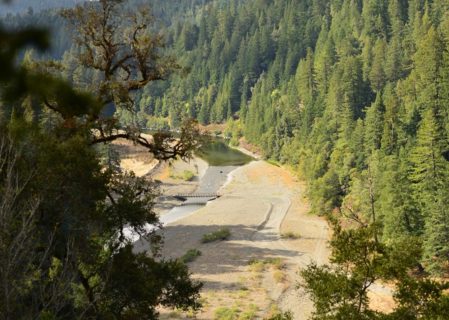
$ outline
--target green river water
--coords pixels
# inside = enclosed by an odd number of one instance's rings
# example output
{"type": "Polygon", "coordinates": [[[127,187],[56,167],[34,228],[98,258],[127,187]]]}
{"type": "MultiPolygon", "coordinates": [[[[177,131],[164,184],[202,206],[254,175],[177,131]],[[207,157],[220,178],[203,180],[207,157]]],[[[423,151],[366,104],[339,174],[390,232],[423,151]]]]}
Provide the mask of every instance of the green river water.
{"type": "Polygon", "coordinates": [[[213,139],[205,144],[197,151],[196,150],[196,155],[206,161],[211,166],[240,166],[248,163],[255,159],[245,154],[236,149],[229,147],[225,140],[217,138],[213,139]]]}

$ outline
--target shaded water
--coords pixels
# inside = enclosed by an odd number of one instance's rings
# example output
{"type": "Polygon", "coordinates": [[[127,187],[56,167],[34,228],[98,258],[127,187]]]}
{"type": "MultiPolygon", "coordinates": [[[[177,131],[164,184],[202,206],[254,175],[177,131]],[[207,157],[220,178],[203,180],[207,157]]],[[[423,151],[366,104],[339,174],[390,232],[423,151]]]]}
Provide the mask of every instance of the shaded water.
{"type": "Polygon", "coordinates": [[[240,166],[251,162],[253,158],[243,153],[238,150],[229,147],[225,140],[217,138],[209,141],[199,149],[196,153],[196,155],[206,161],[211,166],[240,166]]]}
{"type": "MultiPolygon", "coordinates": [[[[234,148],[230,147],[225,139],[217,137],[209,138],[211,139],[206,138],[207,140],[199,149],[195,151],[195,155],[204,160],[211,166],[241,166],[251,162],[254,158],[234,148]]],[[[142,131],[150,135],[160,131],[146,130],[142,131]]],[[[175,137],[178,133],[173,133],[175,137]]]]}

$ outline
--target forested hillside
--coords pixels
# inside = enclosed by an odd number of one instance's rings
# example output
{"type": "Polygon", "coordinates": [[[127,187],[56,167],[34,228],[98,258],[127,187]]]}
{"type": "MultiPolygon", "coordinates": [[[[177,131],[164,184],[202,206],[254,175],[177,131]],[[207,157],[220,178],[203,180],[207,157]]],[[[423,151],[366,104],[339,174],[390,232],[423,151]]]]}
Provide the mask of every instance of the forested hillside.
{"type": "MultiPolygon", "coordinates": [[[[53,8],[54,1],[33,1],[33,10],[22,13],[29,1],[18,2],[11,12],[0,20],[0,319],[79,319],[157,319],[160,306],[193,312],[201,308],[200,291],[202,284],[193,279],[184,261],[162,257],[162,238],[157,230],[146,225],[161,226],[155,207],[159,183],[122,171],[108,144],[121,138],[145,148],[156,160],[190,159],[201,143],[196,119],[202,124],[224,124],[231,144],[249,143],[258,147],[267,159],[292,167],[305,180],[313,214],[325,215],[332,228],[330,265],[300,265],[301,286],[315,306],[312,319],[447,319],[449,305],[449,203],[449,1],[443,0],[100,0],[67,10],[53,8]],[[375,289],[389,298],[390,310],[380,310],[370,303],[375,289]],[[148,240],[148,252],[136,253],[133,240],[124,234],[127,230],[148,240]],[[152,140],[141,134],[143,129],[170,129],[152,133],[152,140]]],[[[323,222],[322,237],[303,237],[317,249],[327,238],[328,225],[323,222]]],[[[269,230],[267,241],[286,241],[279,231],[269,230]]],[[[271,319],[292,319],[291,313],[280,314],[271,319]]],[[[58,2],[58,6],[72,6],[77,0],[58,2]]]]}
{"type": "Polygon", "coordinates": [[[315,213],[326,214],[335,210],[356,220],[382,224],[382,239],[387,242],[400,238],[417,237],[422,241],[424,251],[422,261],[426,269],[439,273],[448,271],[449,247],[449,148],[448,143],[449,125],[449,5],[448,1],[400,0],[337,0],[333,1],[307,0],[273,1],[256,0],[212,3],[199,10],[189,19],[174,23],[169,39],[182,64],[191,68],[190,74],[146,89],[139,104],[141,113],[166,118],[175,125],[183,115],[197,118],[203,123],[228,121],[235,142],[241,134],[252,143],[261,147],[268,158],[297,166],[309,184],[309,194],[315,213]]]}
{"type": "MultiPolygon", "coordinates": [[[[150,84],[137,94],[135,104],[137,115],[121,110],[117,110],[123,124],[137,123],[143,126],[154,128],[177,126],[183,118],[195,117],[203,124],[228,122],[228,132],[235,144],[242,135],[250,142],[261,147],[266,157],[296,166],[307,181],[314,212],[324,214],[334,211],[368,222],[374,221],[382,225],[382,238],[386,241],[399,238],[416,237],[422,240],[424,251],[422,262],[428,269],[438,273],[447,270],[449,255],[449,170],[448,166],[449,102],[449,3],[444,0],[347,0],[161,1],[139,1],[131,3],[152,4],[159,27],[167,42],[167,50],[188,72],[180,72],[166,81],[150,84]]],[[[97,80],[95,73],[83,69],[76,61],[77,49],[60,44],[59,55],[66,67],[62,75],[85,89],[97,80]]],[[[61,31],[58,39],[68,41],[61,31]]]]}
{"type": "MultiPolygon", "coordinates": [[[[46,28],[50,31],[51,39],[51,50],[45,52],[44,58],[49,59],[61,60],[65,52],[73,54],[77,52],[69,52],[74,43],[72,31],[60,14],[61,8],[73,7],[77,4],[82,4],[85,0],[43,1],[20,1],[16,0],[7,4],[0,2],[0,24],[4,25],[9,29],[17,30],[25,28],[29,26],[38,26],[46,28]]],[[[186,19],[195,15],[196,11],[213,0],[173,0],[169,1],[159,0],[129,0],[122,3],[123,6],[129,9],[144,7],[150,9],[155,18],[154,31],[158,33],[168,34],[167,28],[176,22],[180,24],[186,19]]],[[[167,44],[171,45],[170,38],[173,36],[166,36],[167,44]]]]}

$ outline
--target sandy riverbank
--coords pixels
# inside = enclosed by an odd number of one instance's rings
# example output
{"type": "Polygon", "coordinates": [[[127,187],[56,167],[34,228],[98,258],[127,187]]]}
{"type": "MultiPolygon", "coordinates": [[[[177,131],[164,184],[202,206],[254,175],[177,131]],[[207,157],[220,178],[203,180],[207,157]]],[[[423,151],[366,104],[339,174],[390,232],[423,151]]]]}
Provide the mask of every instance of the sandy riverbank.
{"type": "MultiPolygon", "coordinates": [[[[206,284],[202,293],[204,309],[195,317],[199,319],[214,319],[217,310],[233,313],[246,319],[263,319],[277,310],[292,311],[295,319],[307,319],[314,307],[302,288],[297,288],[298,278],[297,270],[312,262],[327,263],[329,253],[327,242],[330,233],[326,222],[322,219],[308,214],[309,208],[304,196],[304,186],[294,178],[290,172],[262,161],[256,161],[237,169],[233,167],[226,168],[210,167],[204,160],[195,157],[190,162],[176,161],[171,164],[157,162],[147,152],[125,141],[119,141],[115,148],[121,156],[122,169],[133,171],[139,176],[146,176],[160,182],[162,194],[166,196],[183,193],[216,191],[218,185],[224,185],[218,192],[223,196],[204,207],[197,206],[195,212],[168,220],[165,230],[166,243],[163,255],[174,258],[180,257],[189,249],[199,249],[203,254],[189,266],[194,276],[206,284]],[[233,236],[227,241],[201,245],[202,235],[216,230],[221,227],[229,228],[233,236]],[[302,235],[298,240],[282,240],[279,235],[287,232],[302,235]],[[180,178],[185,171],[194,172],[194,178],[187,182],[180,178]]],[[[392,306],[391,293],[386,294],[382,285],[380,290],[370,291],[373,307],[388,311],[392,306]]],[[[162,198],[156,208],[162,219],[170,217],[164,215],[181,202],[170,197],[162,198]]],[[[173,310],[162,310],[162,319],[187,319],[193,316],[173,310]]],[[[240,147],[239,150],[254,157],[258,155],[240,147]]]]}
{"type": "MultiPolygon", "coordinates": [[[[196,315],[198,319],[214,319],[215,314],[220,307],[225,307],[241,315],[245,313],[254,313],[256,319],[261,319],[279,308],[293,311],[296,319],[306,319],[313,307],[302,290],[296,290],[298,267],[304,266],[311,261],[326,262],[328,255],[326,243],[328,236],[327,224],[320,218],[308,215],[308,207],[303,197],[303,186],[286,170],[261,161],[256,161],[232,171],[229,182],[219,191],[223,196],[185,218],[165,226],[165,243],[163,255],[177,259],[188,250],[195,248],[201,251],[202,255],[189,265],[194,277],[204,282],[204,288],[202,293],[204,309],[196,315]],[[204,244],[200,241],[203,234],[215,231],[221,227],[229,228],[232,236],[226,241],[204,244]],[[284,230],[299,233],[301,238],[294,240],[281,240],[280,235],[284,230]]],[[[184,319],[190,316],[176,311],[163,310],[163,319],[184,319]]]]}
{"type": "MultiPolygon", "coordinates": [[[[195,316],[199,319],[214,319],[216,314],[220,309],[242,315],[253,315],[247,319],[262,319],[279,310],[292,311],[295,319],[307,319],[312,311],[312,304],[302,289],[297,289],[298,278],[297,271],[311,262],[326,263],[328,255],[327,243],[329,232],[326,222],[322,219],[308,214],[309,208],[303,194],[305,188],[286,169],[274,166],[262,161],[255,161],[242,167],[223,169],[211,167],[202,159],[194,158],[190,162],[176,161],[170,165],[163,163],[155,166],[153,160],[141,152],[125,144],[119,147],[122,154],[133,152],[122,165],[128,170],[138,171],[138,175],[149,177],[160,182],[162,194],[166,196],[183,193],[189,193],[200,190],[205,192],[217,188],[216,184],[224,185],[219,191],[221,197],[184,218],[166,225],[164,232],[165,240],[163,255],[172,258],[179,258],[190,249],[196,248],[203,254],[189,265],[194,277],[205,284],[202,292],[203,310],[195,316]],[[228,228],[231,232],[230,240],[206,244],[201,244],[201,236],[223,227],[228,228]],[[280,234],[290,231],[302,237],[295,240],[282,240],[280,234]],[[194,177],[190,182],[179,178],[186,171],[194,172],[194,177]]],[[[157,205],[156,211],[163,217],[174,206],[180,203],[168,197],[157,205]]],[[[162,310],[162,319],[187,319],[193,315],[172,310],[162,310]]]]}
{"type": "Polygon", "coordinates": [[[156,213],[162,216],[170,211],[174,207],[180,204],[182,202],[171,197],[172,196],[178,194],[185,194],[192,193],[197,189],[209,166],[205,161],[198,157],[194,157],[190,161],[186,162],[181,160],[177,160],[170,164],[166,162],[161,163],[149,173],[145,176],[160,183],[160,192],[162,196],[158,200],[155,209],[156,213]],[[193,178],[190,180],[184,180],[182,177],[185,171],[188,171],[194,174],[193,178]]]}

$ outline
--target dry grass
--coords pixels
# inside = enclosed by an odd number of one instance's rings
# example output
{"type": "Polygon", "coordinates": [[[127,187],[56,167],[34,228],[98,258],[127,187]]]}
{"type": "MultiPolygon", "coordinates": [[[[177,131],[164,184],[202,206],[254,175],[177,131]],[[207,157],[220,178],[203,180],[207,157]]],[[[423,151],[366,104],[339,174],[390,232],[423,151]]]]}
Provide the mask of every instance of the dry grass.
{"type": "Polygon", "coordinates": [[[273,275],[274,279],[277,283],[281,283],[285,281],[285,276],[284,272],[280,271],[282,270],[277,270],[275,271],[274,271],[273,275]]]}
{"type": "Polygon", "coordinates": [[[285,265],[284,261],[280,258],[266,258],[268,259],[261,260],[255,259],[251,259],[248,263],[249,266],[251,271],[256,273],[264,271],[267,267],[272,267],[275,269],[279,270],[284,269],[285,265]]]}
{"type": "Polygon", "coordinates": [[[250,271],[252,272],[259,273],[264,271],[265,269],[265,263],[262,261],[258,260],[254,260],[249,262],[250,271]]]}

